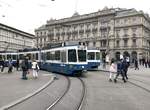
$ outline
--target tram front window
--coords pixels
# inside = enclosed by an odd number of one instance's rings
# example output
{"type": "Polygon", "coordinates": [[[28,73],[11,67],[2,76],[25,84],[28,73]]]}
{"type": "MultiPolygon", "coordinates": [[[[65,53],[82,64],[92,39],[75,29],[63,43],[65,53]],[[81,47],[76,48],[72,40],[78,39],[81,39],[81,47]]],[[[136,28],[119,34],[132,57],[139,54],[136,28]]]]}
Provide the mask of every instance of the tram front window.
{"type": "Polygon", "coordinates": [[[70,49],[72,50],[68,50],[68,62],[77,62],[76,51],[75,49],[70,49]]]}
{"type": "Polygon", "coordinates": [[[78,56],[79,62],[85,62],[86,60],[86,50],[78,50],[78,56]]]}

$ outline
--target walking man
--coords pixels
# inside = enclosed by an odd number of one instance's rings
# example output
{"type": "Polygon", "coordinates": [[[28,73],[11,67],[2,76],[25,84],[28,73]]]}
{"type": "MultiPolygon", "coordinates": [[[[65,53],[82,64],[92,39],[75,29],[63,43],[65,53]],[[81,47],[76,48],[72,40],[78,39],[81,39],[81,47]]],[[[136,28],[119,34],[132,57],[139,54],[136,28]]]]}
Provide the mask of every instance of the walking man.
{"type": "Polygon", "coordinates": [[[22,79],[27,80],[27,76],[26,76],[28,72],[29,66],[28,61],[28,57],[25,57],[21,64],[22,70],[23,71],[22,74],[22,79]]]}
{"type": "Polygon", "coordinates": [[[5,67],[5,63],[4,59],[2,59],[1,64],[2,68],[1,66],[1,72],[3,72],[5,67]]]}
{"type": "Polygon", "coordinates": [[[121,61],[118,61],[117,66],[117,74],[114,80],[115,84],[117,81],[117,79],[120,74],[122,77],[123,82],[124,80],[124,84],[126,82],[124,73],[123,60],[122,58],[121,61]]]}

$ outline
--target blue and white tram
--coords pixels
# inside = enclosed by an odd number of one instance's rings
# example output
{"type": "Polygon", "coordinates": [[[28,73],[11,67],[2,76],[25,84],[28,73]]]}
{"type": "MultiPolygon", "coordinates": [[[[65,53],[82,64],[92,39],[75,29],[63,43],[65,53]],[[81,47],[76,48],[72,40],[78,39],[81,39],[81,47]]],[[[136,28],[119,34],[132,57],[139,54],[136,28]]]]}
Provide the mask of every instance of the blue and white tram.
{"type": "Polygon", "coordinates": [[[67,46],[56,48],[45,50],[41,50],[41,59],[40,63],[41,61],[40,67],[45,70],[53,72],[56,72],[68,75],[74,75],[82,73],[83,71],[87,70],[87,55],[86,57],[87,48],[83,46],[77,45],[79,46],[67,46]]]}
{"type": "Polygon", "coordinates": [[[5,60],[5,66],[9,65],[8,64],[9,59],[11,59],[13,63],[12,62],[13,66],[15,66],[17,58],[17,53],[13,52],[9,52],[7,53],[0,53],[0,60],[3,60],[1,59],[5,60]]]}
{"type": "Polygon", "coordinates": [[[72,75],[81,74],[82,72],[87,70],[87,48],[85,46],[79,45],[70,46],[66,46],[54,48],[43,50],[31,51],[25,52],[7,53],[0,53],[0,58],[4,58],[6,62],[9,58],[13,59],[15,65],[17,58],[20,60],[23,60],[24,56],[28,56],[30,64],[30,68],[31,66],[31,60],[34,59],[39,63],[40,69],[46,70],[47,71],[60,73],[68,75],[72,75]]]}
{"type": "Polygon", "coordinates": [[[98,69],[98,66],[100,66],[100,50],[94,49],[88,49],[87,52],[87,61],[88,63],[87,70],[93,70],[98,69]]]}

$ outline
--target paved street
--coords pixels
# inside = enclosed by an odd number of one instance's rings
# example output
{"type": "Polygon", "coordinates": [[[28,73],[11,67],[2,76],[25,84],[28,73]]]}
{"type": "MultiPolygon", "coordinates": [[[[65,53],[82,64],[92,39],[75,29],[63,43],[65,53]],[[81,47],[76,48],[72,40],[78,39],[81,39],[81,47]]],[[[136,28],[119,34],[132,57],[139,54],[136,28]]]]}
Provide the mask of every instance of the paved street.
{"type": "Polygon", "coordinates": [[[29,95],[30,95],[36,91],[41,88],[51,80],[52,78],[50,74],[46,74],[49,72],[40,71],[39,73],[39,77],[38,79],[34,79],[32,78],[32,74],[29,74],[28,76],[28,80],[22,80],[21,78],[22,72],[20,71],[16,72],[15,70],[13,73],[7,73],[7,68],[5,68],[5,72],[1,73],[0,74],[0,89],[1,87],[0,92],[1,90],[0,95],[0,110],[2,106],[8,105],[20,99],[29,95]]]}
{"type": "Polygon", "coordinates": [[[119,81],[115,84],[114,82],[109,82],[108,80],[109,76],[108,72],[99,71],[97,72],[88,72],[86,78],[84,78],[85,83],[86,81],[87,89],[87,96],[84,108],[84,110],[127,110],[149,110],[150,106],[149,104],[150,98],[150,92],[149,92],[141,88],[131,84],[129,81],[136,83],[136,84],[145,88],[149,90],[150,91],[150,69],[146,68],[140,67],[140,70],[135,70],[132,68],[130,68],[128,72],[129,76],[129,80],[127,83],[123,83],[123,81],[121,80],[117,80],[119,81]],[[138,81],[133,80],[133,78],[137,80],[138,81]],[[138,77],[135,76],[138,75],[138,77]],[[142,80],[141,78],[142,75],[142,80]]]}
{"type": "MultiPolygon", "coordinates": [[[[128,72],[129,80],[125,84],[120,78],[117,83],[111,82],[108,81],[109,76],[109,72],[99,71],[92,71],[85,73],[84,77],[82,77],[86,85],[87,92],[85,101],[82,109],[85,110],[139,110],[149,110],[150,106],[149,104],[150,100],[150,70],[149,68],[145,68],[141,66],[139,70],[134,70],[134,68],[130,68],[128,72]],[[137,85],[135,85],[131,83],[135,83],[137,85]]],[[[45,74],[40,74],[38,79],[33,79],[31,74],[27,75],[29,76],[29,80],[24,80],[20,79],[21,75],[21,71],[18,72],[14,71],[13,73],[9,74],[7,73],[6,68],[4,73],[0,73],[0,86],[1,90],[0,99],[0,109],[4,106],[12,103],[13,102],[26,96],[33,93],[44,85],[51,80],[53,76],[49,74],[46,74],[49,72],[40,71],[40,73],[44,73],[45,74]]],[[[59,80],[55,80],[55,83],[47,89],[43,93],[48,93],[48,95],[48,96],[52,98],[45,97],[45,99],[41,96],[46,96],[47,94],[44,95],[44,94],[40,96],[40,99],[42,99],[40,103],[38,102],[39,107],[37,106],[31,107],[34,105],[30,103],[25,103],[23,106],[26,108],[27,106],[25,104],[29,105],[31,105],[27,107],[33,110],[38,108],[42,109],[42,107],[45,108],[45,103],[48,102],[47,104],[48,106],[49,102],[45,100],[53,101],[54,96],[60,96],[55,94],[57,89],[57,94],[61,94],[62,88],[63,88],[62,83],[64,83],[64,79],[62,78],[57,79],[59,80]],[[43,106],[40,105],[42,104],[43,106]]],[[[69,101],[63,102],[63,107],[70,108],[73,102],[72,101],[72,97],[73,99],[77,98],[78,100],[78,95],[74,96],[71,95],[75,93],[72,90],[72,94],[70,91],[70,96],[69,101]],[[70,102],[70,104],[67,103],[70,102]]],[[[33,98],[29,99],[29,101],[34,100],[33,102],[37,102],[38,97],[36,97],[35,100],[33,98]]],[[[21,105],[17,107],[21,110],[22,106],[21,105]]],[[[76,83],[74,83],[75,85],[75,89],[79,89],[76,87],[76,83]]],[[[61,108],[61,105],[56,108],[61,108]]]]}

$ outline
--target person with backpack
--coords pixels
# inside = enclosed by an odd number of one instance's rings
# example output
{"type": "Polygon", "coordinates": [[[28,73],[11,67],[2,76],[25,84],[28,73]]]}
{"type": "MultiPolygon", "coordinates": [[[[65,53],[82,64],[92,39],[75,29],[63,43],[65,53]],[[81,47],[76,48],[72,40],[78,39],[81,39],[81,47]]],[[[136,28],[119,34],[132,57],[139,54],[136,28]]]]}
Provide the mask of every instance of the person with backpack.
{"type": "Polygon", "coordinates": [[[33,60],[32,63],[33,76],[35,78],[39,77],[38,76],[38,73],[39,67],[37,62],[35,61],[37,60],[33,60]]]}
{"type": "Polygon", "coordinates": [[[22,79],[27,80],[27,76],[26,76],[28,72],[29,68],[28,57],[24,57],[24,59],[21,64],[22,72],[22,79]]]}
{"type": "Polygon", "coordinates": [[[125,84],[126,82],[124,73],[124,69],[123,60],[122,58],[119,62],[118,60],[117,67],[117,74],[114,80],[115,84],[117,81],[117,79],[120,74],[122,76],[122,80],[123,80],[125,84]]]}

